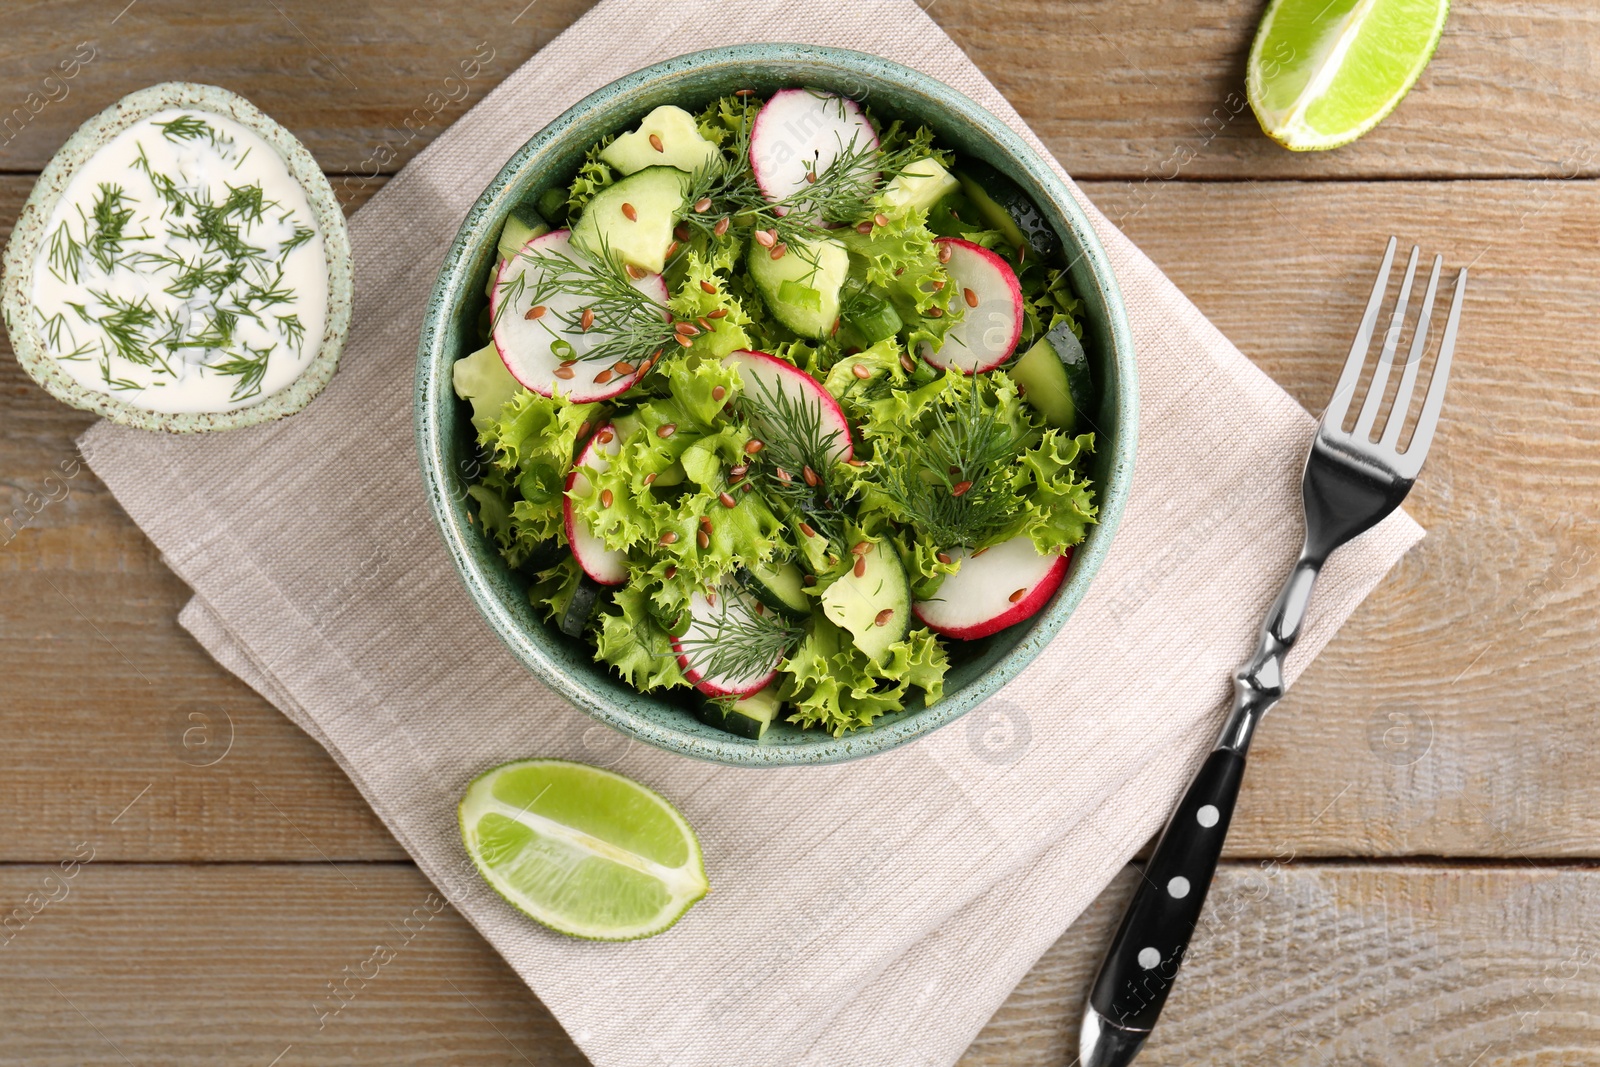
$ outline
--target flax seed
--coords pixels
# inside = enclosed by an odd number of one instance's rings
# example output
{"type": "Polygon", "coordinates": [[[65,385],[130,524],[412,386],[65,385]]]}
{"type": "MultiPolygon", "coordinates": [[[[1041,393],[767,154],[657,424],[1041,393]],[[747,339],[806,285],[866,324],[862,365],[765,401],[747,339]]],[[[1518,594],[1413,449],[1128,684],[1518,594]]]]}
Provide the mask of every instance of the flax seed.
{"type": "Polygon", "coordinates": [[[602,369],[595,377],[593,381],[597,384],[602,385],[609,383],[612,379],[614,375],[610,368],[602,369]]]}
{"type": "Polygon", "coordinates": [[[648,487],[654,483],[658,476],[657,472],[648,473],[643,480],[644,485],[648,487]]]}
{"type": "Polygon", "coordinates": [[[948,554],[944,552],[938,552],[936,555],[936,559],[939,563],[947,565],[952,564],[952,557],[948,554]]]}
{"type": "Polygon", "coordinates": [[[712,205],[712,200],[708,197],[703,197],[695,202],[692,209],[697,213],[704,213],[708,211],[712,205]]]}
{"type": "Polygon", "coordinates": [[[769,255],[771,259],[776,260],[781,259],[787,252],[787,243],[779,242],[772,246],[769,255]]]}
{"type": "Polygon", "coordinates": [[[885,608],[878,613],[875,617],[875,625],[881,627],[887,625],[894,615],[894,609],[890,608],[885,608]]]}
{"type": "Polygon", "coordinates": [[[632,364],[624,360],[616,363],[612,368],[615,373],[620,376],[625,376],[632,373],[635,369],[632,364]]]}
{"type": "Polygon", "coordinates": [[[697,532],[696,538],[698,547],[703,550],[709,548],[710,542],[710,536],[703,528],[697,532]]]}
{"type": "Polygon", "coordinates": [[[879,227],[886,227],[889,223],[889,218],[884,213],[879,213],[874,216],[873,222],[879,227]]]}
{"type": "Polygon", "coordinates": [[[648,139],[653,149],[659,153],[664,153],[664,145],[659,135],[651,132],[648,139]]]}
{"type": "Polygon", "coordinates": [[[685,223],[681,223],[673,229],[673,237],[679,242],[684,242],[690,240],[691,232],[689,226],[685,223]]]}
{"type": "Polygon", "coordinates": [[[648,272],[632,264],[625,264],[626,273],[634,280],[640,280],[644,278],[648,272]]]}
{"type": "Polygon", "coordinates": [[[637,221],[637,211],[631,203],[625,202],[621,205],[621,213],[630,221],[637,221]]]}
{"type": "Polygon", "coordinates": [[[602,508],[610,508],[614,501],[614,495],[611,489],[604,489],[600,495],[600,500],[602,508]]]}
{"type": "Polygon", "coordinates": [[[719,499],[725,508],[733,509],[737,503],[737,499],[725,490],[719,494],[719,499]]]}
{"type": "Polygon", "coordinates": [[[592,308],[585,308],[580,317],[580,326],[583,331],[587,331],[592,327],[594,320],[594,314],[592,308]]]}
{"type": "Polygon", "coordinates": [[[855,228],[858,233],[863,235],[870,234],[873,228],[872,222],[863,222],[858,224],[855,228]]]}
{"type": "Polygon", "coordinates": [[[708,280],[703,280],[698,284],[704,293],[711,294],[716,294],[718,291],[717,287],[708,280]]]}
{"type": "Polygon", "coordinates": [[[950,492],[953,497],[959,497],[969,491],[973,483],[969,480],[964,480],[951,487],[950,492]]]}
{"type": "Polygon", "coordinates": [[[674,544],[679,540],[678,535],[675,531],[669,530],[660,535],[659,542],[662,545],[670,545],[674,544]]]}
{"type": "Polygon", "coordinates": [[[676,432],[676,426],[672,423],[666,423],[657,428],[656,433],[658,437],[664,439],[669,438],[676,432]]]}
{"type": "Polygon", "coordinates": [[[808,486],[814,488],[820,484],[821,480],[818,474],[808,465],[803,468],[802,474],[805,481],[808,486]]]}
{"type": "Polygon", "coordinates": [[[1014,604],[1020,602],[1027,594],[1027,588],[1019,588],[1012,593],[1008,598],[1009,602],[1014,604]]]}
{"type": "Polygon", "coordinates": [[[963,288],[963,297],[966,303],[969,308],[976,308],[978,304],[978,297],[974,290],[970,288],[963,288]]]}
{"type": "Polygon", "coordinates": [[[757,230],[754,234],[754,239],[764,247],[771,249],[777,243],[775,234],[771,231],[767,230],[757,230]]]}
{"type": "Polygon", "coordinates": [[[698,328],[693,324],[689,322],[678,322],[674,328],[676,333],[687,336],[693,336],[699,333],[698,328]]]}
{"type": "Polygon", "coordinates": [[[952,246],[947,243],[941,243],[939,249],[937,256],[939,262],[947,264],[950,260],[952,255],[952,246]]]}
{"type": "Polygon", "coordinates": [[[748,454],[753,455],[760,451],[765,447],[764,443],[757,439],[752,439],[744,445],[744,451],[748,454]]]}
{"type": "Polygon", "coordinates": [[[856,363],[851,368],[853,375],[859,379],[866,380],[872,378],[872,373],[864,364],[856,363]]]}
{"type": "Polygon", "coordinates": [[[860,578],[864,576],[866,568],[866,562],[864,557],[857,557],[852,572],[855,577],[860,578]]]}
{"type": "Polygon", "coordinates": [[[728,313],[728,308],[719,308],[708,313],[706,317],[711,320],[716,320],[725,317],[728,313]]]}
{"type": "Polygon", "coordinates": [[[554,372],[554,376],[563,380],[569,380],[573,378],[575,374],[571,367],[565,366],[557,368],[554,372]]]}
{"type": "Polygon", "coordinates": [[[726,234],[730,226],[731,220],[725,216],[718,221],[713,228],[714,235],[720,237],[726,234]]]}
{"type": "Polygon", "coordinates": [[[800,522],[799,527],[802,534],[808,538],[815,537],[817,532],[805,522],[800,522]]]}

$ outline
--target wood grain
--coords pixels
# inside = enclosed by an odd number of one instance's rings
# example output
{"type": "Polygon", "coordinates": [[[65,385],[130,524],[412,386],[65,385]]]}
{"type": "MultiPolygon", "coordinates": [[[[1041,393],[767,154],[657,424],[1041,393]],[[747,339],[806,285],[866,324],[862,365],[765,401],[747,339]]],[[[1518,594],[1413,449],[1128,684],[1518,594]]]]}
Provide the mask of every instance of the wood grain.
{"type": "MultiPolygon", "coordinates": [[[[1365,139],[1336,153],[1297,155],[1281,151],[1262,134],[1242,98],[1244,61],[1261,0],[1084,0],[1066,7],[1051,0],[930,0],[927,10],[1009,98],[1072,172],[1084,178],[1308,178],[1490,176],[1551,177],[1600,173],[1595,123],[1600,70],[1586,60],[1600,44],[1600,14],[1583,0],[1463,0],[1454,5],[1440,51],[1398,112],[1365,139]]],[[[170,78],[214,82],[243,93],[303,139],[326,169],[346,175],[369,171],[384,145],[396,154],[388,173],[412,157],[468,105],[588,8],[586,0],[544,0],[528,5],[480,0],[319,3],[297,0],[211,7],[170,0],[70,0],[9,5],[0,17],[7,61],[0,69],[0,170],[37,171],[75,125],[130,90],[170,78]],[[461,84],[444,82],[485,46],[494,54],[481,73],[461,84]],[[95,57],[70,80],[59,80],[59,66],[87,40],[95,57]],[[455,98],[444,108],[428,101],[436,92],[455,98]]]]}
{"type": "MultiPolygon", "coordinates": [[[[1354,616],[1261,733],[1228,849],[1234,858],[1343,855],[1600,856],[1600,784],[1587,769],[1600,754],[1591,726],[1600,710],[1600,654],[1592,621],[1600,564],[1600,470],[1594,462],[1600,423],[1600,370],[1590,325],[1600,317],[1600,182],[1172,184],[1145,201],[1123,183],[1090,183],[1088,191],[1251,357],[1309,407],[1328,395],[1385,234],[1403,231],[1456,262],[1475,261],[1467,323],[1437,448],[1409,506],[1431,533],[1354,616]]],[[[329,758],[274,710],[213,663],[174,622],[186,592],[91,474],[84,470],[0,552],[7,596],[0,608],[0,672],[21,696],[0,711],[0,810],[28,813],[0,841],[0,860],[48,859],[66,836],[151,790],[126,819],[143,829],[115,846],[121,859],[391,859],[402,855],[329,758]],[[231,719],[235,743],[213,766],[227,732],[231,719]]],[[[0,515],[49,490],[45,481],[89,419],[49,400],[8,359],[0,359],[0,515]]],[[[1,178],[0,209],[9,220],[28,182],[1,178]]]]}
{"type": "MultiPolygon", "coordinates": [[[[0,979],[7,991],[6,1035],[0,1063],[45,1067],[159,1062],[177,1067],[224,1062],[293,1065],[354,1063],[579,1065],[587,1062],[520,980],[456,913],[431,898],[429,885],[409,864],[161,866],[107,864],[97,854],[67,879],[56,865],[0,867],[0,910],[25,909],[0,946],[0,979]]],[[[1222,870],[1184,975],[1140,1064],[1331,1065],[1580,1064],[1600,1040],[1600,1019],[1592,1010],[1600,991],[1600,871],[1292,865],[1269,872],[1228,864],[1222,870]]],[[[975,1040],[961,1067],[1054,1067],[1071,1062],[1082,1001],[1098,954],[1138,874],[1130,868],[1047,953],[975,1040]]],[[[73,841],[60,858],[88,853],[73,841]]]]}

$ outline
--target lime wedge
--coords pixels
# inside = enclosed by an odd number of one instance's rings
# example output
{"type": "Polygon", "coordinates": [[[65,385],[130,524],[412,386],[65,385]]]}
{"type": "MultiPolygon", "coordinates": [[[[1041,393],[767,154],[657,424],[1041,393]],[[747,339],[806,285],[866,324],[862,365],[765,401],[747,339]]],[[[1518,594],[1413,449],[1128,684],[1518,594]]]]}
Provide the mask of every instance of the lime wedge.
{"type": "Polygon", "coordinates": [[[1356,140],[1388,115],[1411,88],[1437,48],[1449,9],[1448,0],[1273,0],[1264,14],[1250,52],[1247,70],[1247,96],[1264,131],[1285,147],[1298,151],[1330,149],[1356,140]]]}
{"type": "Polygon", "coordinates": [[[464,844],[485,880],[512,905],[551,929],[579,938],[620,941],[649,937],[670,927],[708,891],[701,850],[692,828],[663,797],[638,783],[607,770],[563,760],[523,760],[493,768],[472,781],[460,804],[459,815],[464,844]]]}

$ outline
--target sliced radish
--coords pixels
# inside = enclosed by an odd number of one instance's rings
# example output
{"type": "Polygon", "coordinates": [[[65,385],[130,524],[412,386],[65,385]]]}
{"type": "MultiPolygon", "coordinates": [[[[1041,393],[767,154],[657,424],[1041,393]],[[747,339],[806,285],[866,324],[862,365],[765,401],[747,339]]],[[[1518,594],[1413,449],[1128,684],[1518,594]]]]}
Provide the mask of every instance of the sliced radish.
{"type": "Polygon", "coordinates": [[[762,689],[775,678],[786,651],[777,648],[769,661],[743,666],[737,673],[728,668],[729,661],[745,657],[729,656],[729,635],[758,626],[766,608],[732,583],[726,583],[720,590],[705,594],[697,592],[691,595],[688,610],[688,622],[683,633],[672,638],[672,647],[687,679],[708,696],[746,696],[762,689]]]}
{"type": "Polygon", "coordinates": [[[1019,536],[974,554],[960,549],[949,554],[961,564],[957,572],[944,578],[935,599],[915,602],[912,612],[931,629],[947,637],[968,640],[985,637],[1033,616],[1044,606],[1059,587],[1068,569],[1070,549],[1064,554],[1040,554],[1029,537],[1019,536]]]}
{"type": "Polygon", "coordinates": [[[621,447],[620,437],[610,424],[596,431],[580,454],[574,468],[566,480],[563,501],[564,524],[568,543],[581,569],[597,583],[609,586],[622,585],[628,578],[627,558],[625,553],[607,547],[584,516],[575,511],[572,495],[586,496],[593,491],[592,484],[582,468],[587,468],[598,474],[604,473],[621,447]]]}
{"type": "Polygon", "coordinates": [[[951,327],[938,351],[927,342],[921,344],[921,356],[939,369],[957,368],[968,375],[994,369],[1009,358],[1021,337],[1024,323],[1024,303],[1018,279],[1006,261],[990,250],[958,238],[941,237],[935,243],[950,250],[946,268],[953,287],[954,301],[959,301],[964,313],[962,320],[951,327]]]}
{"type": "Polygon", "coordinates": [[[854,142],[858,151],[878,148],[879,138],[859,105],[850,99],[816,89],[780,89],[764,104],[751,127],[750,158],[753,172],[762,195],[769,201],[781,201],[810,186],[807,174],[820,175],[854,142]]]}
{"type": "Polygon", "coordinates": [[[723,361],[739,370],[744,395],[764,412],[784,410],[794,413],[799,419],[816,426],[820,439],[826,442],[827,459],[831,462],[842,462],[853,457],[853,446],[848,422],[838,403],[822,384],[792,364],[763,352],[737,349],[723,361]]]}
{"type": "MultiPolygon", "coordinates": [[[[568,230],[562,229],[531,239],[518,254],[502,263],[491,291],[493,341],[511,375],[526,388],[545,396],[560,394],[576,403],[603,400],[628,390],[643,372],[617,375],[611,366],[582,361],[582,355],[612,335],[598,330],[582,330],[579,323],[585,304],[581,297],[561,291],[545,298],[543,312],[531,319],[526,316],[534,307],[531,297],[542,276],[541,269],[524,254],[544,253],[581,261],[585,255],[570,245],[568,230]],[[570,345],[572,352],[558,356],[551,348],[558,339],[570,345]],[[560,373],[566,360],[576,360],[565,368],[572,376],[560,373]]],[[[667,318],[668,289],[659,274],[649,274],[630,283],[662,305],[662,317],[667,318]]]]}

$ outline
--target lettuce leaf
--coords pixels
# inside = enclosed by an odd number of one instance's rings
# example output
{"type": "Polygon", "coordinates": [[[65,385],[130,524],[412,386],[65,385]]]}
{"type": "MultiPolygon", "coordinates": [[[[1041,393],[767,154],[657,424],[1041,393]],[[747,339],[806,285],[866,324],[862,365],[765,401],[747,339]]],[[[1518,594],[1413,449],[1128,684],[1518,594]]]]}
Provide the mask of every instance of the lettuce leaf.
{"type": "Polygon", "coordinates": [[[879,665],[854,646],[849,634],[818,613],[811,618],[806,636],[784,664],[779,696],[795,708],[788,720],[804,727],[822,727],[837,736],[868,725],[885,713],[902,710],[910,686],[922,688],[929,703],[939,698],[948,661],[941,644],[928,630],[918,629],[888,649],[879,665]]]}
{"type": "Polygon", "coordinates": [[[617,134],[611,134],[602,138],[589,149],[580,165],[576,176],[569,186],[568,205],[570,216],[575,219],[599,191],[615,183],[618,177],[615,171],[600,157],[600,153],[616,139],[617,134]]]}
{"type": "Polygon", "coordinates": [[[1029,535],[1041,553],[1059,552],[1082,541],[1088,525],[1095,521],[1098,509],[1093,502],[1093,490],[1089,479],[1074,468],[1081,454],[1092,451],[1095,439],[1091,433],[1070,437],[1052,428],[1045,432],[1039,444],[1020,455],[1012,483],[1023,504],[1021,520],[1016,533],[1029,535]]]}
{"type": "Polygon", "coordinates": [[[670,637],[649,610],[649,599],[643,591],[630,585],[618,589],[613,596],[613,606],[620,611],[604,610],[599,614],[596,659],[609,665],[631,686],[642,692],[688,685],[671,648],[670,637]]]}
{"type": "Polygon", "coordinates": [[[879,198],[875,206],[888,225],[874,226],[865,235],[852,228],[841,231],[840,239],[865,265],[865,282],[887,294],[908,326],[906,345],[914,353],[924,341],[938,348],[950,327],[960,319],[964,306],[951,300],[953,290],[926,222],[926,212],[908,207],[889,207],[879,198]]]}

